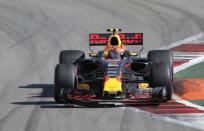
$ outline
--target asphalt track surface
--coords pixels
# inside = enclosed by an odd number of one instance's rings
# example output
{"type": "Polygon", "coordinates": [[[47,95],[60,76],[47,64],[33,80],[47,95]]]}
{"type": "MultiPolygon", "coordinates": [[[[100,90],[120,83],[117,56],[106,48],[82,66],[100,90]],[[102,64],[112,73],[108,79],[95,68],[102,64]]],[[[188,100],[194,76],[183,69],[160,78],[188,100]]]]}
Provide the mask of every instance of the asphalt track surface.
{"type": "Polygon", "coordinates": [[[113,131],[117,130],[124,131],[134,130],[143,131],[158,131],[162,130],[169,131],[188,131],[196,129],[173,123],[166,122],[141,112],[133,112],[131,107],[124,108],[120,108],[112,106],[106,107],[106,106],[86,108],[71,106],[56,105],[53,100],[52,95],[52,86],[55,66],[58,61],[58,55],[60,50],[65,49],[80,49],[88,51],[88,32],[103,32],[109,27],[120,27],[126,32],[144,32],[144,37],[145,51],[158,48],[162,46],[204,31],[204,17],[203,10],[204,4],[203,0],[173,0],[169,1],[165,0],[102,0],[22,0],[0,0],[0,130],[3,131],[48,131],[62,131],[66,130],[73,131],[113,131]]]}

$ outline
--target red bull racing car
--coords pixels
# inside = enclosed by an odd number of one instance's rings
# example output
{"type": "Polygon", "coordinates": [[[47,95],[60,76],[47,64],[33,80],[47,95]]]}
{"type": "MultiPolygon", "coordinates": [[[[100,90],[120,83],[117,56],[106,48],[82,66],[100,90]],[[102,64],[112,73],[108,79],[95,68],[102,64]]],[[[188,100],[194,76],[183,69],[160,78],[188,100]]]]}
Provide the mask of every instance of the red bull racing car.
{"type": "Polygon", "coordinates": [[[173,76],[172,55],[169,50],[152,50],[148,52],[147,58],[143,58],[140,56],[140,52],[134,52],[125,48],[130,45],[140,46],[143,48],[143,33],[120,33],[121,29],[113,28],[115,29],[107,29],[108,33],[100,34],[95,33],[89,35],[89,41],[90,47],[95,46],[105,46],[105,49],[95,52],[91,51],[88,58],[85,57],[85,53],[81,50],[64,50],[60,52],[59,61],[55,69],[54,92],[54,98],[57,103],[60,103],[72,101],[106,101],[104,100],[113,101],[133,101],[146,100],[167,101],[171,99],[173,90],[173,76]]]}

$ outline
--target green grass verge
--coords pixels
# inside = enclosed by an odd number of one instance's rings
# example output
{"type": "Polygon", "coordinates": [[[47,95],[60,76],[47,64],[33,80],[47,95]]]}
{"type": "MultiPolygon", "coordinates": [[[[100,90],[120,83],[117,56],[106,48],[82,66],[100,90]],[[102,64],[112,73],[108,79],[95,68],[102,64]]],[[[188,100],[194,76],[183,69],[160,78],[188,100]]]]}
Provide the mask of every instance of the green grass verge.
{"type": "Polygon", "coordinates": [[[204,107],[204,100],[188,100],[193,103],[204,107]]]}

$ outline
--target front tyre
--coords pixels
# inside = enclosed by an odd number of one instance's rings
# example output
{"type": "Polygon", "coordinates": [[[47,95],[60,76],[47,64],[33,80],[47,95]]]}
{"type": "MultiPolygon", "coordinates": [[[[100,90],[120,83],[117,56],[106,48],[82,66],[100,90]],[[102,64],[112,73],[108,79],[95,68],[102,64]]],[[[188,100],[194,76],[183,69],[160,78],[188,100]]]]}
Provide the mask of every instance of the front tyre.
{"type": "Polygon", "coordinates": [[[57,103],[59,103],[63,102],[63,94],[61,92],[63,88],[66,89],[74,89],[76,86],[77,85],[76,80],[76,67],[72,64],[58,64],[55,69],[54,87],[54,98],[57,103]]]}
{"type": "Polygon", "coordinates": [[[161,98],[158,99],[163,99],[165,101],[171,100],[172,96],[173,88],[173,82],[171,78],[171,74],[172,75],[170,70],[168,66],[164,64],[160,63],[154,63],[156,64],[152,64],[150,68],[150,77],[149,81],[150,87],[157,88],[155,87],[160,87],[164,88],[160,93],[160,95],[161,98]],[[165,91],[165,97],[163,92],[163,91],[165,91]]]}

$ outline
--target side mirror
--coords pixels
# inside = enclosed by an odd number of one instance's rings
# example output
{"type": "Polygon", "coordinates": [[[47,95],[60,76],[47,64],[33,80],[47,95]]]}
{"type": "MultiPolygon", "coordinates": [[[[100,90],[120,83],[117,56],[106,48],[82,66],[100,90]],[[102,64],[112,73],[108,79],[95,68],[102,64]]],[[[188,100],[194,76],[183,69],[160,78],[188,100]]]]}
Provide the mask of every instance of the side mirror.
{"type": "Polygon", "coordinates": [[[130,56],[138,56],[138,53],[136,52],[130,52],[130,56]]]}
{"type": "Polygon", "coordinates": [[[89,53],[89,57],[98,57],[98,53],[94,52],[90,52],[92,53],[89,53]]]}

